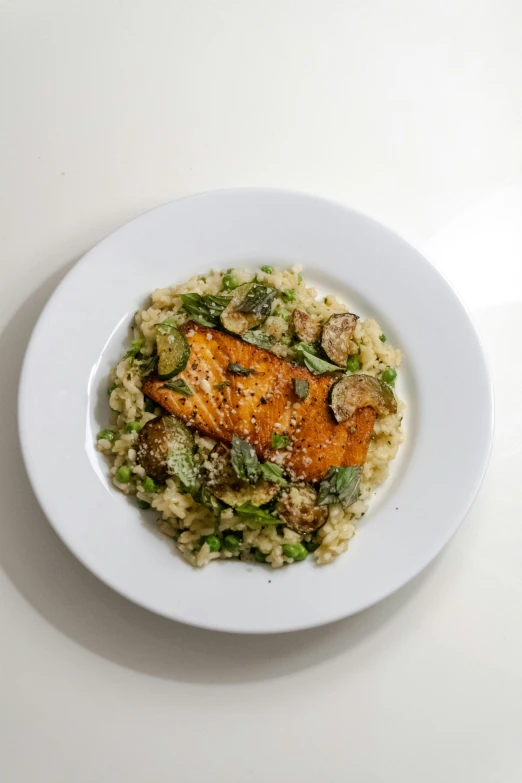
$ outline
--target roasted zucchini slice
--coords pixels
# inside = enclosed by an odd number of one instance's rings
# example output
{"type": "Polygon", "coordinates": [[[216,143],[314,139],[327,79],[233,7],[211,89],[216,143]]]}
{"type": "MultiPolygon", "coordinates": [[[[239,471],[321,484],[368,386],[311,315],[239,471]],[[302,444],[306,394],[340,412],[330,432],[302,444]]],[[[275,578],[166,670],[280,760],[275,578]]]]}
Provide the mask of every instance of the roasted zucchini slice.
{"type": "Polygon", "coordinates": [[[267,503],[277,496],[281,488],[278,484],[262,479],[253,484],[238,478],[231,461],[231,450],[223,444],[218,444],[208,457],[203,473],[203,480],[210,493],[227,505],[233,507],[237,507],[249,502],[258,507],[267,503]]]}
{"type": "Polygon", "coordinates": [[[292,324],[299,341],[310,344],[316,342],[319,338],[321,334],[321,325],[305,312],[298,309],[295,309],[292,314],[292,324]]]}
{"type": "Polygon", "coordinates": [[[357,322],[358,316],[351,313],[333,314],[323,327],[321,338],[321,344],[329,359],[337,365],[344,368],[350,354],[350,342],[353,336],[357,322]]]}
{"type": "Polygon", "coordinates": [[[303,483],[293,484],[283,491],[276,505],[276,513],[288,527],[300,534],[305,534],[315,531],[324,525],[329,517],[327,508],[317,505],[317,493],[310,485],[303,483]]]}
{"type": "Polygon", "coordinates": [[[182,333],[176,327],[166,327],[162,325],[157,329],[157,335],[156,339],[158,356],[159,357],[157,373],[161,380],[168,380],[181,372],[185,367],[188,361],[190,353],[190,346],[182,333]]]}
{"type": "Polygon", "coordinates": [[[340,423],[350,418],[358,408],[372,407],[380,416],[397,413],[397,402],[390,386],[371,376],[363,374],[346,375],[333,385],[331,392],[331,407],[336,420],[340,423]]]}
{"type": "Polygon", "coordinates": [[[276,289],[253,282],[241,285],[235,289],[231,301],[223,311],[220,317],[223,327],[231,333],[240,335],[264,322],[271,311],[273,301],[277,293],[276,289]]]}
{"type": "Polygon", "coordinates": [[[184,424],[179,420],[172,416],[165,415],[151,420],[145,424],[139,434],[136,448],[138,464],[142,466],[148,475],[156,481],[161,482],[172,476],[177,476],[182,482],[185,487],[191,487],[194,483],[196,474],[193,457],[194,443],[193,436],[184,424]]]}

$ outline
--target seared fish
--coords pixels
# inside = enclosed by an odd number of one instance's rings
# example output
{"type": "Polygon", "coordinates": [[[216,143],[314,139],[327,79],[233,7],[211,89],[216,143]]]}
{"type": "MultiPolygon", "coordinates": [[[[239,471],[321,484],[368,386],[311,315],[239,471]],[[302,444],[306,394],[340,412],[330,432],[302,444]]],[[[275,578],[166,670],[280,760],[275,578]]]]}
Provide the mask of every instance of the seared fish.
{"type": "Polygon", "coordinates": [[[341,423],[336,423],[329,405],[329,391],[336,378],[329,376],[315,376],[303,367],[284,360],[267,351],[228,334],[189,321],[180,328],[191,347],[187,365],[178,377],[184,380],[194,395],[185,396],[164,386],[167,382],[151,377],[144,382],[143,392],[178,418],[201,433],[229,445],[234,434],[250,442],[261,459],[277,463],[296,480],[313,483],[321,480],[331,466],[361,465],[365,462],[376,415],[371,407],[359,408],[351,418],[341,423]],[[295,393],[292,379],[306,380],[309,384],[309,396],[303,401],[295,393]],[[290,436],[287,447],[277,449],[272,447],[273,433],[290,436]],[[242,375],[236,372],[253,371],[242,375]]]}

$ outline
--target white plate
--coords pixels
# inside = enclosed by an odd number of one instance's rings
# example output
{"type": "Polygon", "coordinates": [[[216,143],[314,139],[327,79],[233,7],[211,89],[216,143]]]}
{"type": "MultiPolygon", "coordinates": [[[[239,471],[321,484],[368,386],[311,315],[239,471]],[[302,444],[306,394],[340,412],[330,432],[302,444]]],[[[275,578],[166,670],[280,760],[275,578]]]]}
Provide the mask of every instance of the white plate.
{"type": "Polygon", "coordinates": [[[457,529],[477,493],[486,468],[492,433],[492,395],[488,371],[478,337],[465,309],[443,277],[410,245],[372,220],[337,204],[294,193],[257,190],[235,190],[210,193],[170,203],[133,221],[101,242],[76,265],[53,294],[35,329],[25,358],[20,387],[20,434],[26,466],[36,494],[51,524],[74,554],[102,580],[128,598],[160,614],[191,624],[224,631],[262,633],[296,630],[331,622],[370,606],[406,583],[433,559],[457,529]],[[334,292],[365,315],[374,314],[392,343],[405,352],[398,392],[409,403],[405,420],[407,439],[390,475],[345,553],[329,566],[315,567],[311,560],[280,570],[238,562],[220,561],[198,571],[178,557],[169,541],[153,531],[145,514],[109,484],[107,461],[93,448],[97,431],[108,423],[107,374],[122,352],[130,318],[154,288],[181,282],[212,267],[277,265],[304,264],[304,275],[324,292],[334,292]]]}

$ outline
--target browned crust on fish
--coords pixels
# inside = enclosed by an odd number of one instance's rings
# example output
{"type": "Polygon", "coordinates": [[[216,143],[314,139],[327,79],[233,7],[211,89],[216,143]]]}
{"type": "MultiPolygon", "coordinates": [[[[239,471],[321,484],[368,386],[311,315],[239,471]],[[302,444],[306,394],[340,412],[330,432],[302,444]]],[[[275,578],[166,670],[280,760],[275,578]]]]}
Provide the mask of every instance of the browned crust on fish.
{"type": "Polygon", "coordinates": [[[249,441],[261,459],[277,462],[296,479],[312,483],[321,480],[331,466],[361,465],[365,462],[376,415],[372,408],[358,409],[351,418],[339,424],[334,419],[329,403],[329,391],[336,377],[313,375],[305,368],[286,361],[263,349],[253,346],[238,338],[188,321],[181,328],[192,350],[187,364],[180,376],[192,391],[194,396],[186,397],[165,387],[165,382],[155,378],[147,378],[142,391],[165,409],[201,433],[229,445],[234,434],[249,441]],[[310,393],[304,401],[295,396],[292,378],[308,380],[310,393]],[[289,448],[272,450],[271,439],[274,432],[280,434],[287,433],[290,437],[289,448]],[[246,377],[234,374],[227,369],[231,362],[255,371],[246,377]],[[226,386],[220,390],[215,386],[225,382],[226,386]]]}

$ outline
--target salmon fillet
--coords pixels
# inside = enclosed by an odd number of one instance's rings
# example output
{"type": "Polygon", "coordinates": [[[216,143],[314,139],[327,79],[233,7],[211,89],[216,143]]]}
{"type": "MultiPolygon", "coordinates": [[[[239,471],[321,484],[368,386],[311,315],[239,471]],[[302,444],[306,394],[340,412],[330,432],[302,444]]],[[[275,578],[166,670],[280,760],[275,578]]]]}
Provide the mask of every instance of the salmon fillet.
{"type": "Polygon", "coordinates": [[[313,483],[322,479],[331,466],[362,465],[365,461],[375,421],[375,411],[370,407],[358,409],[350,420],[337,424],[329,407],[329,391],[336,379],[330,376],[315,376],[303,367],[288,362],[261,348],[253,346],[238,338],[190,321],[181,327],[190,347],[190,356],[186,367],[178,377],[184,380],[194,394],[188,397],[164,387],[166,382],[153,377],[144,381],[143,392],[165,409],[201,433],[229,445],[234,434],[250,442],[261,459],[278,463],[295,479],[313,483]],[[295,395],[292,378],[308,380],[309,394],[305,401],[295,395]],[[290,435],[290,444],[286,449],[273,450],[271,442],[273,433],[290,435]],[[256,371],[244,377],[226,370],[231,362],[256,371]],[[229,384],[220,390],[215,386],[225,382],[229,384]]]}

